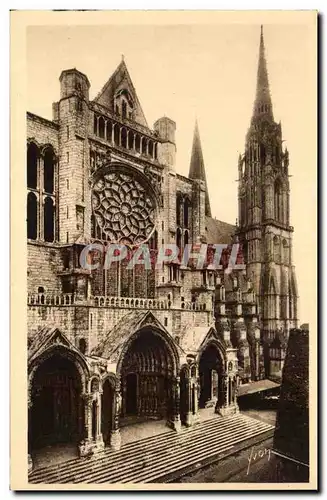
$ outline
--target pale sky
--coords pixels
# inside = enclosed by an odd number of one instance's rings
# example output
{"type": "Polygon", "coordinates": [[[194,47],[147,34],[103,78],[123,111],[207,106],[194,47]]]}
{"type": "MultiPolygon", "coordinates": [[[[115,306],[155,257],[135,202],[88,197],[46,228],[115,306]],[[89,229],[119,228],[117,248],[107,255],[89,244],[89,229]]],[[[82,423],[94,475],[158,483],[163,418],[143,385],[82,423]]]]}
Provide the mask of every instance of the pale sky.
{"type": "MultiPolygon", "coordinates": [[[[250,122],[255,91],[260,31],[260,25],[241,24],[153,26],[139,25],[121,26],[109,25],[105,26],[30,26],[27,31],[27,83],[28,111],[52,119],[52,102],[59,100],[59,77],[62,70],[75,67],[87,75],[91,83],[90,98],[94,98],[118,65],[123,54],[150,129],[157,118],[166,115],[176,121],[177,173],[188,175],[195,117],[198,119],[213,217],[234,224],[237,216],[237,165],[239,152],[243,152],[246,132],[250,122]]],[[[315,320],[316,298],[316,187],[317,177],[315,128],[316,104],[314,97],[316,82],[313,47],[316,34],[313,26],[302,24],[266,24],[263,29],[275,121],[281,121],[284,141],[290,153],[291,223],[295,227],[293,256],[296,268],[300,298],[300,323],[315,320]]]]}

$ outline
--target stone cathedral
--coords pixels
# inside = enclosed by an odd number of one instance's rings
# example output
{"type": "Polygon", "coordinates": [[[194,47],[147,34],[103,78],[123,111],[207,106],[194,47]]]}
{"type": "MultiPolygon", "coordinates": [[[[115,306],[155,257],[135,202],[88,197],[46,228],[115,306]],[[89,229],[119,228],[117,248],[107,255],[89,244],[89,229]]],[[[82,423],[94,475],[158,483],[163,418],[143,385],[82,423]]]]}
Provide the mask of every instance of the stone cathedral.
{"type": "MultiPolygon", "coordinates": [[[[281,123],[275,122],[269,86],[263,35],[261,30],[256,94],[243,154],[234,162],[238,175],[238,219],[235,225],[222,222],[212,215],[198,124],[195,128],[188,178],[179,174],[176,163],[175,122],[167,117],[158,118],[152,129],[147,123],[124,59],[94,99],[89,99],[90,83],[87,76],[74,68],[61,71],[59,100],[53,104],[53,119],[49,120],[28,112],[27,123],[28,368],[29,451],[62,442],[75,442],[81,455],[109,446],[118,450],[121,444],[120,427],[136,420],[163,419],[175,431],[196,423],[202,408],[209,408],[223,417],[238,411],[237,394],[239,385],[281,376],[289,330],[297,327],[297,289],[292,257],[292,227],[290,223],[289,152],[283,148],[281,123]],[[125,244],[131,252],[146,242],[154,259],[161,246],[174,243],[177,247],[226,244],[225,258],[233,244],[239,246],[238,261],[244,264],[233,269],[213,269],[206,263],[201,270],[192,262],[185,266],[178,260],[149,268],[139,264],[130,269],[126,260],[114,262],[107,270],[100,266],[89,269],[82,266],[80,256],[86,246],[95,243],[109,249],[109,243],[125,244]]],[[[89,254],[92,262],[102,259],[96,251],[89,254]]]]}

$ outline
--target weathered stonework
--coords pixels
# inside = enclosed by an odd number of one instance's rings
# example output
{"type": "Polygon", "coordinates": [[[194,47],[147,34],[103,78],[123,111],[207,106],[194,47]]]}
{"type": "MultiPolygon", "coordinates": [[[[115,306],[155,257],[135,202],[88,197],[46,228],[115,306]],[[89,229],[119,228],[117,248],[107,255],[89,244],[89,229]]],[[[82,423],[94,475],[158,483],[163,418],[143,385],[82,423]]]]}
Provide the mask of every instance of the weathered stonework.
{"type": "MultiPolygon", "coordinates": [[[[123,60],[94,101],[89,101],[89,79],[76,69],[63,71],[60,77],[61,90],[59,102],[53,104],[53,122],[27,113],[28,167],[28,317],[30,386],[32,413],[37,411],[37,398],[43,389],[39,372],[49,362],[49,380],[54,383],[60,400],[60,379],[55,378],[51,355],[60,364],[76,397],[74,412],[80,452],[83,456],[101,451],[107,438],[115,450],[120,447],[120,420],[130,413],[167,419],[167,423],[177,431],[184,425],[190,426],[197,421],[199,404],[209,406],[222,415],[238,412],[237,387],[241,383],[257,380],[276,373],[276,350],[270,351],[271,341],[283,343],[290,327],[296,326],[296,288],[289,218],[288,156],[281,148],[281,128],[273,122],[270,100],[262,103],[259,88],[244,157],[239,158],[239,224],[234,226],[212,218],[199,133],[196,125],[189,178],[177,174],[175,135],[176,124],[166,116],[157,120],[152,131],[148,126],[123,60]],[[86,270],[80,263],[81,252],[89,242],[105,244],[126,242],[131,246],[147,242],[155,258],[163,244],[174,244],[183,249],[186,245],[242,243],[237,263],[245,264],[242,269],[197,269],[194,264],[166,263],[158,268],[139,265],[129,270],[126,263],[113,263],[109,269],[86,270]],[[282,183],[282,191],[274,192],[276,179],[282,183]],[[137,387],[137,401],[130,395],[131,387],[137,387]],[[274,159],[267,154],[273,146],[274,159]],[[263,148],[267,148],[265,159],[261,156],[263,148]]],[[[259,66],[265,68],[262,39],[259,66]]],[[[283,358],[278,350],[278,371],[283,358]]]]}

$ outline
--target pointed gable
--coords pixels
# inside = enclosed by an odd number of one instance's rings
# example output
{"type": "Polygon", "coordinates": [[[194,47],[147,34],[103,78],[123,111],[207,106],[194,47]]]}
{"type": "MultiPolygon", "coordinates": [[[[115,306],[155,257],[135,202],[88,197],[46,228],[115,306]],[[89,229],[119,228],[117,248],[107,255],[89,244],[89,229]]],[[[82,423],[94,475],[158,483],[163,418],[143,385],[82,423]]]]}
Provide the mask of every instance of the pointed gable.
{"type": "Polygon", "coordinates": [[[63,333],[55,327],[52,328],[44,327],[37,332],[29,342],[28,351],[28,358],[30,363],[43,352],[50,347],[56,345],[60,345],[65,347],[73,351],[77,351],[79,355],[81,354],[76,348],[69,340],[64,333],[63,333]]]}
{"type": "MultiPolygon", "coordinates": [[[[132,311],[126,315],[111,329],[100,343],[93,349],[91,355],[108,359],[112,362],[117,362],[125,345],[133,334],[142,329],[149,327],[158,329],[174,342],[173,339],[168,331],[161,323],[151,311],[138,310],[140,311],[132,311]]],[[[180,352],[180,348],[176,345],[176,349],[180,352]]]]}
{"type": "MultiPolygon", "coordinates": [[[[143,126],[148,128],[148,125],[133,84],[126,65],[123,58],[122,61],[102,89],[95,98],[93,101],[107,108],[113,112],[117,111],[116,106],[119,108],[119,101],[122,97],[128,105],[131,113],[131,117],[128,112],[126,117],[143,126]]],[[[117,109],[120,115],[122,113],[121,109],[117,109]]]]}

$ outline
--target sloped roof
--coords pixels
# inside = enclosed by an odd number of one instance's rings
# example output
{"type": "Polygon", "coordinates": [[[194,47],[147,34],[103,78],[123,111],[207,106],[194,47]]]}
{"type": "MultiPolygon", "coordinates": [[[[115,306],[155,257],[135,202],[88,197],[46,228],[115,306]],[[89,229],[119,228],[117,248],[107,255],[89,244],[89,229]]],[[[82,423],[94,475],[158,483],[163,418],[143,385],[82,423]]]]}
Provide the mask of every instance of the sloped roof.
{"type": "Polygon", "coordinates": [[[247,394],[251,394],[271,389],[280,387],[280,384],[279,384],[268,379],[264,379],[247,384],[241,385],[238,390],[238,396],[242,396],[247,394]]]}
{"type": "Polygon", "coordinates": [[[134,102],[134,111],[133,120],[143,126],[148,128],[147,122],[136,93],[136,91],[126,65],[123,59],[115,71],[109,79],[95,98],[93,101],[113,111],[114,95],[120,90],[124,89],[128,90],[134,102]]]}
{"type": "Polygon", "coordinates": [[[180,345],[185,352],[188,353],[196,352],[199,348],[205,339],[212,327],[204,326],[195,327],[191,326],[185,329],[182,333],[180,337],[180,345]]]}
{"type": "Polygon", "coordinates": [[[228,244],[232,243],[232,238],[235,232],[236,228],[234,225],[215,219],[211,217],[206,217],[206,228],[207,244],[213,244],[224,243],[228,244]]]}
{"type": "Polygon", "coordinates": [[[66,335],[59,330],[55,327],[42,327],[33,337],[29,337],[28,354],[28,358],[29,362],[30,362],[37,357],[46,349],[56,343],[56,340],[62,345],[66,346],[70,350],[74,351],[83,357],[82,353],[74,346],[66,336],[66,335]]]}

